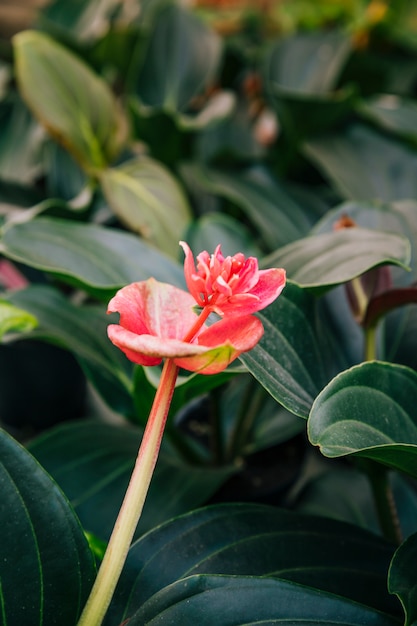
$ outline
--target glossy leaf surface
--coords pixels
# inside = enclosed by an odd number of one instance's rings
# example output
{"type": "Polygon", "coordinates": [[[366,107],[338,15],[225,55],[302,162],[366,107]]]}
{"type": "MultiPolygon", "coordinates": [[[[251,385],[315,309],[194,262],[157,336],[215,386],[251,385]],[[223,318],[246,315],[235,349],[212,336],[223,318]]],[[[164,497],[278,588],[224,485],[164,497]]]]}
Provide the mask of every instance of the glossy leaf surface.
{"type": "Polygon", "coordinates": [[[2,625],[23,624],[56,625],[74,626],[85,602],[95,575],[95,567],[93,557],[81,527],[69,504],[57,486],[29,453],[3,431],[0,431],[0,475],[1,493],[0,518],[2,531],[0,537],[1,560],[0,567],[1,587],[0,591],[1,621],[2,625]]]}
{"type": "Polygon", "coordinates": [[[415,198],[417,187],[415,176],[417,164],[417,157],[414,151],[402,144],[375,132],[362,125],[352,125],[343,133],[333,133],[309,140],[305,145],[305,151],[307,155],[329,179],[339,191],[344,198],[355,200],[374,200],[393,201],[403,199],[415,198]]]}
{"type": "Polygon", "coordinates": [[[54,218],[38,218],[32,221],[10,226],[5,230],[2,241],[4,248],[4,254],[25,264],[59,276],[95,292],[100,289],[108,292],[102,295],[106,299],[112,291],[129,283],[147,279],[152,276],[161,281],[183,286],[184,282],[182,267],[142,241],[136,236],[113,229],[89,224],[83,224],[54,218]]]}
{"type": "Polygon", "coordinates": [[[314,308],[314,298],[296,285],[288,283],[283,292],[277,300],[258,314],[264,326],[265,332],[259,343],[249,352],[239,358],[251,373],[269,392],[274,398],[290,411],[302,417],[307,417],[315,397],[327,381],[315,329],[314,308]]]}
{"type": "Polygon", "coordinates": [[[170,4],[160,12],[151,36],[138,81],[137,92],[144,105],[154,108],[159,108],[173,113],[184,110],[194,96],[203,91],[213,78],[219,62],[222,47],[220,38],[194,15],[177,4],[170,4]]]}
{"type": "Polygon", "coordinates": [[[315,235],[298,240],[282,248],[263,261],[265,266],[286,267],[288,278],[303,287],[323,291],[339,284],[344,283],[362,274],[366,271],[382,264],[392,264],[407,267],[410,260],[410,244],[406,238],[399,235],[359,228],[349,228],[330,233],[315,235]]]}
{"type": "Polygon", "coordinates": [[[174,519],[145,535],[131,547],[126,565],[109,614],[108,625],[123,621],[157,592],[181,579],[197,574],[211,574],[257,576],[282,579],[351,598],[392,614],[399,614],[399,604],[386,591],[386,576],[393,548],[383,540],[367,532],[344,523],[296,514],[268,506],[251,504],[226,504],[205,508],[174,519]]]}
{"type": "Polygon", "coordinates": [[[149,600],[132,618],[128,623],[133,626],[138,626],[144,623],[150,626],[176,626],[181,623],[198,623],[204,626],[210,626],[218,621],[218,616],[222,615],[222,624],[229,626],[294,624],[308,626],[320,622],[325,614],[327,624],[334,626],[393,626],[398,624],[397,620],[368,608],[312,589],[282,581],[250,577],[192,576],[165,589],[149,600]]]}
{"type": "Polygon", "coordinates": [[[87,66],[81,59],[46,35],[36,31],[24,31],[15,36],[14,43],[18,84],[23,97],[31,110],[52,136],[68,149],[86,169],[101,168],[114,159],[120,149],[122,124],[115,99],[106,83],[87,66]]]}
{"type": "Polygon", "coordinates": [[[396,594],[400,599],[406,614],[405,626],[414,626],[417,622],[417,579],[415,566],[417,555],[417,534],[414,534],[405,541],[397,550],[393,558],[389,572],[388,587],[390,593],[396,594]]]}
{"type": "Polygon", "coordinates": [[[131,230],[137,232],[160,249],[174,257],[178,258],[178,241],[182,239],[191,216],[187,201],[179,185],[172,175],[158,162],[149,158],[139,158],[125,163],[118,168],[104,170],[100,178],[104,193],[112,209],[122,222],[131,230]]]}
{"type": "MultiPolygon", "coordinates": [[[[30,443],[30,451],[56,480],[72,503],[85,529],[101,539],[108,540],[131,475],[139,447],[143,431],[138,428],[86,421],[82,423],[74,423],[53,429],[30,443]]],[[[187,511],[204,503],[231,473],[231,468],[215,469],[192,467],[183,462],[165,437],[137,532],[136,537],[171,517],[187,511]]]]}
{"type": "Polygon", "coordinates": [[[402,366],[375,361],[356,366],[340,374],[329,383],[316,399],[312,408],[308,424],[309,439],[313,445],[318,445],[325,456],[334,457],[355,454],[376,460],[384,464],[416,477],[417,473],[417,418],[415,409],[417,402],[417,374],[412,370],[402,366]]]}

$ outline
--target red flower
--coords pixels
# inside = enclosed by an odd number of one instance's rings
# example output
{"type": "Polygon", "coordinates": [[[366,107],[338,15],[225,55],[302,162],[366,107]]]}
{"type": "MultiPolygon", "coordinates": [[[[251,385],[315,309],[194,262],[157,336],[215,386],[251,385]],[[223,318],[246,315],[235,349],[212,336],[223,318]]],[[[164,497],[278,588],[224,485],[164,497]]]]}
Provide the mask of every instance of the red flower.
{"type": "Polygon", "coordinates": [[[124,352],[129,359],[135,363],[147,366],[157,365],[165,358],[173,360],[175,364],[184,369],[205,374],[214,374],[223,370],[243,352],[250,350],[257,344],[263,333],[262,323],[255,316],[247,315],[220,320],[208,327],[202,323],[201,328],[195,325],[198,319],[194,310],[195,304],[194,298],[187,292],[168,284],[158,282],[151,278],[146,281],[131,284],[119,290],[108,306],[108,313],[120,312],[120,323],[108,325],[108,335],[111,341],[124,352]],[[191,341],[184,340],[192,331],[191,341]]]}
{"type": "Polygon", "coordinates": [[[258,260],[254,257],[246,257],[241,253],[232,256],[222,256],[220,244],[212,255],[205,251],[197,255],[197,270],[191,250],[186,242],[179,242],[185,253],[184,269],[187,286],[198,305],[202,307],[207,307],[221,316],[230,317],[234,316],[249,315],[266,307],[278,297],[285,285],[286,279],[285,269],[277,268],[258,270],[258,260]]]}

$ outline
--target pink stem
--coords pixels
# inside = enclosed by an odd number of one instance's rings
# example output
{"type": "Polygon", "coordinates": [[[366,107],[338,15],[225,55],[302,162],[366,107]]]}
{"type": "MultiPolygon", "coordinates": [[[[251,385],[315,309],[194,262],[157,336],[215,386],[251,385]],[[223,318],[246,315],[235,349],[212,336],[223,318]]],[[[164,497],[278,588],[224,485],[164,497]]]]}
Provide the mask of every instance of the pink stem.
{"type": "Polygon", "coordinates": [[[172,398],[179,369],[172,360],[167,359],[164,365],[156,394],[146,427],[132,476],[105,554],[89,598],[77,626],[99,626],[102,622],[107,611],[126,559],[128,551],[142,511],[157,459],[168,413],[172,398]]]}

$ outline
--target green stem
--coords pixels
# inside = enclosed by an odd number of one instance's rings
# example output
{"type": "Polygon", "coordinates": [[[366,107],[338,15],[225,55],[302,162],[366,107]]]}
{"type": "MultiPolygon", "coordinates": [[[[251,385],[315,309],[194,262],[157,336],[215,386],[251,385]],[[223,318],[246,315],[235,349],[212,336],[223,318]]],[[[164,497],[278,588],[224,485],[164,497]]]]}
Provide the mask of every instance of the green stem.
{"type": "Polygon", "coordinates": [[[231,434],[230,441],[228,448],[227,457],[227,461],[233,461],[241,451],[253,426],[253,424],[258,414],[264,398],[264,391],[254,378],[251,378],[248,383],[233,430],[231,434]]]}
{"type": "Polygon", "coordinates": [[[370,460],[366,460],[362,465],[367,474],[371,484],[376,508],[381,529],[386,539],[400,546],[402,539],[401,529],[392,489],[389,480],[388,470],[379,464],[370,460]]]}
{"type": "Polygon", "coordinates": [[[365,332],[365,361],[370,361],[375,360],[377,356],[376,339],[376,326],[371,326],[366,328],[364,332],[365,332]]]}
{"type": "MultiPolygon", "coordinates": [[[[368,459],[362,459],[361,465],[368,476],[371,486],[380,526],[385,538],[399,545],[402,539],[400,525],[395,501],[391,486],[389,482],[387,469],[378,463],[368,459]]],[[[377,356],[376,336],[377,324],[368,326],[365,330],[365,361],[375,360],[377,356]]]]}
{"type": "Polygon", "coordinates": [[[99,626],[103,620],[108,608],[125,562],[130,545],[140,517],[151,480],[158,455],[166,420],[178,374],[178,368],[173,361],[168,359],[165,363],[162,372],[160,381],[147,424],[131,479],[105,554],[89,598],[77,626],[99,626]]]}

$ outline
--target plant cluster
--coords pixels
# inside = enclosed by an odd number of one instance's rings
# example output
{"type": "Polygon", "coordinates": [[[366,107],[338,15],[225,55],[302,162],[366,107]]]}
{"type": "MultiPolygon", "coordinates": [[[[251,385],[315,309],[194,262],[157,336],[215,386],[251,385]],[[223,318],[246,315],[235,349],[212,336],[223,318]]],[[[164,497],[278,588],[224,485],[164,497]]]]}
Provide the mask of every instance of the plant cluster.
{"type": "Polygon", "coordinates": [[[0,430],[0,623],[76,626],[92,588],[127,487],[146,425],[162,397],[168,412],[159,457],[132,544],[103,625],[288,623],[411,626],[417,623],[417,264],[417,91],[416,2],[353,1],[287,2],[183,2],[171,0],[54,1],[39,9],[31,28],[1,40],[0,55],[0,417],[5,430],[0,430]]]}

